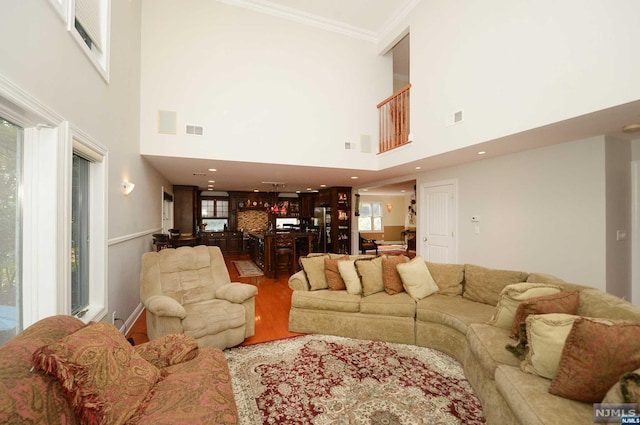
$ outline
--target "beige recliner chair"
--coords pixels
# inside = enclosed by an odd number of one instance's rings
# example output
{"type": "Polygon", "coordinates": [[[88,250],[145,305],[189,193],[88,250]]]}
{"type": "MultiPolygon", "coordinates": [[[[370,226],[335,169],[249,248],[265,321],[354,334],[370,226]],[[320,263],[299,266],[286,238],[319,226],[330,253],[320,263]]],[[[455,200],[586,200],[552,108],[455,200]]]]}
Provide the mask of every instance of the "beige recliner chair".
{"type": "Polygon", "coordinates": [[[150,341],[168,334],[181,333],[194,337],[200,346],[213,346],[221,349],[238,345],[255,332],[255,297],[257,290],[256,286],[240,283],[232,283],[220,249],[214,246],[195,246],[144,253],[142,259],[140,296],[146,311],[147,332],[150,341]]]}

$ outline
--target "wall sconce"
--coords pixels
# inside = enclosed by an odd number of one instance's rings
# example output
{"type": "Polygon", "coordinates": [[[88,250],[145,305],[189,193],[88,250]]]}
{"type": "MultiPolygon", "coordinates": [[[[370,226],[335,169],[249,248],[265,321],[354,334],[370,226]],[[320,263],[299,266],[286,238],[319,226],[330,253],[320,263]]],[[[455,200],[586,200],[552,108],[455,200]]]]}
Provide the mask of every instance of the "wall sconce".
{"type": "Polygon", "coordinates": [[[392,206],[393,207],[391,203],[389,203],[385,206],[387,207],[387,210],[390,214],[392,210],[392,206]]]}
{"type": "Polygon", "coordinates": [[[135,186],[135,184],[130,182],[125,182],[127,181],[123,182],[121,189],[123,194],[126,196],[130,194],[133,190],[135,186]]]}

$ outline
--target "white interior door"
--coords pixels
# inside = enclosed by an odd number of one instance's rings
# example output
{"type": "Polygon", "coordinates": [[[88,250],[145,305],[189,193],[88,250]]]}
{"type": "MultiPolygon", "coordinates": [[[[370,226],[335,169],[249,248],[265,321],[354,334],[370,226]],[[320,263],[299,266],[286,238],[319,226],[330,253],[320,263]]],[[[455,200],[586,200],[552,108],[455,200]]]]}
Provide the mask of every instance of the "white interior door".
{"type": "Polygon", "coordinates": [[[418,212],[421,222],[422,236],[420,254],[426,261],[441,263],[457,263],[456,238],[456,198],[456,182],[444,182],[442,183],[428,183],[421,186],[421,206],[418,212]]]}

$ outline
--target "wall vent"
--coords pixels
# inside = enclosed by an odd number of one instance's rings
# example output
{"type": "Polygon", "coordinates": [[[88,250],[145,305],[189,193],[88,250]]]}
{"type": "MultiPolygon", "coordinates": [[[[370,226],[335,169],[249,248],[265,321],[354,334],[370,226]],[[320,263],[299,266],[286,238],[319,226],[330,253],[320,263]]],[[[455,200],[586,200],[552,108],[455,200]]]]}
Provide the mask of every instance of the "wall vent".
{"type": "Polygon", "coordinates": [[[193,125],[186,124],[186,134],[202,136],[203,134],[203,126],[193,125]]]}
{"type": "Polygon", "coordinates": [[[445,120],[445,126],[451,126],[459,123],[463,121],[463,110],[459,110],[447,116],[445,120]]]}
{"type": "Polygon", "coordinates": [[[356,143],[354,142],[345,142],[345,149],[347,150],[351,150],[356,149],[356,143]]]}

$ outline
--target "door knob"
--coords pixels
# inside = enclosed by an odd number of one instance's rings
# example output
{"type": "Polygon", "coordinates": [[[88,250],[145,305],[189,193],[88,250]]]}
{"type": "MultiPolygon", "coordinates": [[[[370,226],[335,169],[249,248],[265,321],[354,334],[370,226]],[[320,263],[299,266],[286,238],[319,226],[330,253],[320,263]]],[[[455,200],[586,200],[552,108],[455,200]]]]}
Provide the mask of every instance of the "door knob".
{"type": "Polygon", "coordinates": [[[426,241],[428,240],[427,237],[423,237],[423,241],[427,242],[426,241]]]}

